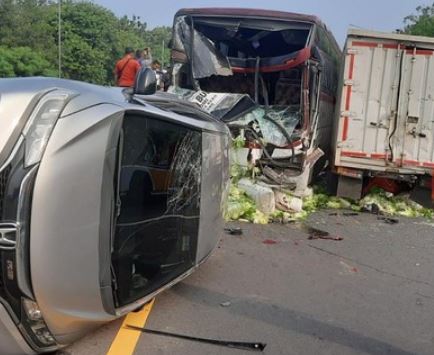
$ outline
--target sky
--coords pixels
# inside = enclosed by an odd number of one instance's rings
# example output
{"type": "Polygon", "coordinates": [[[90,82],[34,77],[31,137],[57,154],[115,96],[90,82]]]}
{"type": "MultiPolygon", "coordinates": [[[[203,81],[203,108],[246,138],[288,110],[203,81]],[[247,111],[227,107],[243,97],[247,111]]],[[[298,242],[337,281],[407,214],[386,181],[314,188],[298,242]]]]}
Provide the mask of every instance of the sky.
{"type": "Polygon", "coordinates": [[[93,0],[93,2],[104,6],[110,9],[117,15],[140,16],[141,20],[147,23],[149,28],[162,25],[171,26],[174,15],[178,9],[186,7],[241,7],[276,10],[309,14],[319,16],[333,33],[339,44],[343,45],[348,27],[352,27],[389,32],[403,27],[403,18],[415,12],[416,6],[429,4],[433,1],[421,0],[264,0],[238,0],[237,2],[228,0],[158,0],[154,1],[132,0],[93,0]]]}

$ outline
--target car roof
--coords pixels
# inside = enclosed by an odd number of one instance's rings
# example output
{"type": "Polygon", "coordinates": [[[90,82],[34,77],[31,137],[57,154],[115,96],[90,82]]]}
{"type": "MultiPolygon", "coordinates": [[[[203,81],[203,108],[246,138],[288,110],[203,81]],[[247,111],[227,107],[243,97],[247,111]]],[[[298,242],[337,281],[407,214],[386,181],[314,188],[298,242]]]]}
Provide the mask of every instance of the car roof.
{"type": "Polygon", "coordinates": [[[16,78],[5,78],[0,79],[0,93],[5,91],[13,93],[20,93],[37,94],[41,92],[57,89],[63,89],[73,91],[75,91],[81,95],[91,95],[94,100],[104,102],[114,102],[118,101],[120,103],[125,100],[120,89],[107,87],[73,80],[50,77],[18,77],[16,78]]]}
{"type": "MultiPolygon", "coordinates": [[[[172,95],[165,93],[147,96],[141,96],[139,100],[129,101],[124,93],[124,89],[119,87],[107,87],[73,80],[45,77],[26,77],[22,78],[12,78],[0,79],[0,97],[2,92],[6,92],[19,95],[24,93],[29,96],[36,96],[42,93],[47,93],[53,90],[60,89],[69,90],[78,94],[65,106],[61,117],[66,117],[87,108],[101,104],[111,104],[119,106],[128,111],[143,110],[158,116],[167,118],[189,126],[215,132],[226,132],[224,123],[220,122],[193,105],[186,107],[163,108],[161,103],[173,104],[179,106],[180,104],[178,99],[172,95]]],[[[185,102],[183,106],[187,105],[185,102]]]]}
{"type": "Polygon", "coordinates": [[[235,17],[249,17],[267,19],[272,19],[290,21],[310,22],[319,25],[324,26],[321,20],[317,17],[313,15],[308,15],[296,13],[278,11],[244,8],[183,8],[176,13],[175,17],[180,16],[192,15],[201,16],[212,16],[235,17]]]}

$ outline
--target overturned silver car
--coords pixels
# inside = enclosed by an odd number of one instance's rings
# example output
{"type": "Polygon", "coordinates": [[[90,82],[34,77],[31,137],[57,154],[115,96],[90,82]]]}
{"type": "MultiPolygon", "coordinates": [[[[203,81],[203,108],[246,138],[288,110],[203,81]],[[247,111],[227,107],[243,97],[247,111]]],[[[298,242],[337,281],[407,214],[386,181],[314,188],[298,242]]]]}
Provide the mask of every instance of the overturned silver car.
{"type": "Polygon", "coordinates": [[[0,354],[17,354],[52,351],[76,340],[94,328],[142,306],[157,293],[186,276],[210,254],[217,242],[222,225],[222,209],[228,178],[228,133],[225,125],[191,105],[160,94],[152,95],[152,76],[145,70],[138,79],[134,93],[66,80],[37,78],[0,79],[0,354]]]}
{"type": "Polygon", "coordinates": [[[310,180],[315,167],[322,168],[330,152],[333,120],[341,52],[332,34],[320,20],[313,16],[273,11],[230,8],[203,8],[199,9],[182,9],[175,15],[172,42],[173,86],[168,90],[186,100],[194,103],[228,125],[234,137],[241,137],[245,142],[245,163],[259,167],[267,180],[272,184],[291,186],[302,193],[310,180]]]}

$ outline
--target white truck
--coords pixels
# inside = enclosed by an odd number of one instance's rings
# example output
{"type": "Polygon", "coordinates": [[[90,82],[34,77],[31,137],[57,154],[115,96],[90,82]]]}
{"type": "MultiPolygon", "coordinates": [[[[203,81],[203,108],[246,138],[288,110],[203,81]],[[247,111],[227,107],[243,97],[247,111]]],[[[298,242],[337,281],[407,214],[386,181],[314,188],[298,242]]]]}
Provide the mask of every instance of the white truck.
{"type": "Polygon", "coordinates": [[[344,50],[344,61],[338,91],[340,96],[337,103],[335,126],[334,168],[339,177],[338,186],[338,195],[355,198],[360,197],[364,178],[378,176],[414,182],[423,182],[431,185],[434,168],[434,38],[351,29],[348,34],[344,50]]]}

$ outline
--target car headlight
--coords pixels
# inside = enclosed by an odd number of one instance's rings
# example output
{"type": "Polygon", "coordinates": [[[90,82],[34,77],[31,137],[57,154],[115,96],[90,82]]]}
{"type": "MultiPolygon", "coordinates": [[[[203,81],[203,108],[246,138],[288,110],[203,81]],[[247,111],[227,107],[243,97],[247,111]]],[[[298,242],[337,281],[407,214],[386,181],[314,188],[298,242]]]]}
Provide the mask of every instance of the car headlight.
{"type": "Polygon", "coordinates": [[[26,327],[33,335],[39,342],[43,346],[55,346],[56,342],[53,336],[47,326],[44,320],[40,309],[36,302],[23,298],[22,300],[22,304],[24,312],[22,320],[26,327]]]}
{"type": "Polygon", "coordinates": [[[25,138],[25,155],[24,164],[26,168],[40,162],[49,138],[60,115],[66,104],[75,93],[71,91],[59,89],[50,92],[43,96],[37,105],[30,117],[28,122],[23,131],[23,134],[25,138]]]}

